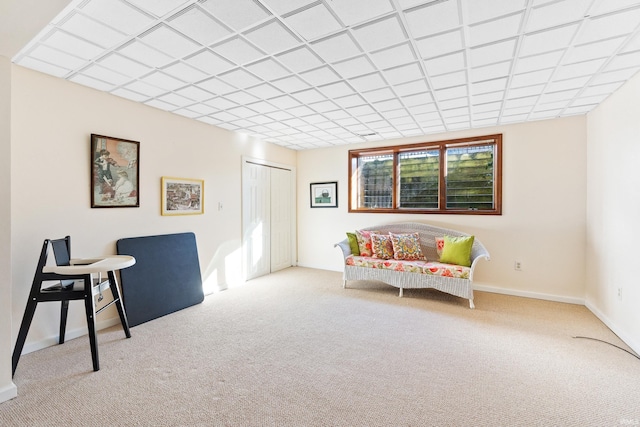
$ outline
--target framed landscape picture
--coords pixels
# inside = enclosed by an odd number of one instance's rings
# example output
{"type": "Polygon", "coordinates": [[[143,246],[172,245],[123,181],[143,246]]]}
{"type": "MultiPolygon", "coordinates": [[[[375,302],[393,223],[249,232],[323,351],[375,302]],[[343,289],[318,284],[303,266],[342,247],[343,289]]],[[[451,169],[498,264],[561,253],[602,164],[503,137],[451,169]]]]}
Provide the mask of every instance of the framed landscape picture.
{"type": "Polygon", "coordinates": [[[338,206],[337,186],[337,182],[323,182],[321,183],[311,183],[310,188],[311,208],[330,207],[334,208],[338,206]]]}
{"type": "Polygon", "coordinates": [[[196,179],[177,178],[169,177],[161,177],[162,194],[161,215],[179,215],[200,214],[204,214],[204,181],[196,179]]]}
{"type": "Polygon", "coordinates": [[[140,142],[94,134],[91,134],[91,208],[139,207],[139,158],[140,142]]]}

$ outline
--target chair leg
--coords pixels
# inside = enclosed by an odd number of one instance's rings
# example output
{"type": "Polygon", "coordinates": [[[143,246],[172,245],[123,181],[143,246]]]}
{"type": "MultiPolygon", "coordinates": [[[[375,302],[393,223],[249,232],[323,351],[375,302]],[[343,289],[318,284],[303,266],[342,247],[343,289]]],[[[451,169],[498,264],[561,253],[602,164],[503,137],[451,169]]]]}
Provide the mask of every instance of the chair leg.
{"type": "Polygon", "coordinates": [[[65,341],[65,337],[67,318],[69,302],[68,300],[63,300],[61,303],[60,321],[59,340],[59,344],[63,344],[65,341]]]}
{"type": "Polygon", "coordinates": [[[84,278],[84,285],[85,293],[84,298],[87,323],[93,364],[93,371],[99,371],[99,359],[97,339],[95,313],[95,309],[92,286],[92,277],[89,275],[84,278]]]}
{"type": "Polygon", "coordinates": [[[25,343],[26,339],[37,305],[36,298],[30,295],[21,324],[12,357],[12,376],[14,375],[25,343]]]}
{"type": "Polygon", "coordinates": [[[119,289],[118,283],[115,275],[113,271],[109,271],[108,274],[112,295],[115,301],[123,329],[125,333],[126,338],[130,338],[131,336],[129,328],[128,321],[125,310],[123,304],[121,295],[119,289]]]}

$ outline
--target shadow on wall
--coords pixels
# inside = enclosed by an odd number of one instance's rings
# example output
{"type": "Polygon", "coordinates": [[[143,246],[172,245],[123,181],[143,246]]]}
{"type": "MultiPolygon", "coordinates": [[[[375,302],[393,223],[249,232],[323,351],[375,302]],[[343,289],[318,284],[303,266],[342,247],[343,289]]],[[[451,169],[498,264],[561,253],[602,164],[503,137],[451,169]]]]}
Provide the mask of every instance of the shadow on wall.
{"type": "Polygon", "coordinates": [[[240,240],[231,240],[221,244],[209,262],[203,273],[203,288],[205,295],[224,290],[228,288],[240,285],[245,282],[243,277],[242,268],[242,248],[240,240]]]}

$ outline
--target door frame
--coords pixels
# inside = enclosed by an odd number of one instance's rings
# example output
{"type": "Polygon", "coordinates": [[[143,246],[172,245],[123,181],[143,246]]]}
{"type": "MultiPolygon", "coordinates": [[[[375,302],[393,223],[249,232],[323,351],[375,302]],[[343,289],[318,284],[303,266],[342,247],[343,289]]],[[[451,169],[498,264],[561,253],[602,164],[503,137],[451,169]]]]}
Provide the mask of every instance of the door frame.
{"type": "MultiPolygon", "coordinates": [[[[244,170],[247,163],[274,168],[289,170],[291,174],[290,192],[291,200],[291,240],[290,244],[291,250],[291,258],[292,266],[297,266],[297,183],[297,172],[295,166],[290,165],[247,156],[242,156],[242,161],[241,176],[244,177],[244,170]]],[[[244,221],[244,200],[245,186],[244,179],[241,183],[242,194],[241,195],[242,204],[241,213],[241,235],[242,271],[243,280],[246,280],[247,272],[245,255],[246,251],[245,245],[246,239],[246,231],[244,221]]]]}

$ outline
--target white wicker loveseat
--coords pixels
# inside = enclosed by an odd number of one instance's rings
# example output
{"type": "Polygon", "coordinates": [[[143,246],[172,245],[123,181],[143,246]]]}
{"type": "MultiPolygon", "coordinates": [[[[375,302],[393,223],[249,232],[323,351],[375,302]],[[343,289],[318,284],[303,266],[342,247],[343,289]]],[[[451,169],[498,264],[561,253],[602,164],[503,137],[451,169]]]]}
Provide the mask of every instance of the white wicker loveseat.
{"type": "Polygon", "coordinates": [[[445,236],[471,236],[462,232],[420,223],[395,223],[363,228],[360,230],[374,231],[378,234],[405,234],[418,233],[420,248],[426,260],[418,261],[410,261],[391,259],[386,260],[369,257],[353,256],[348,238],[334,245],[342,250],[344,258],[344,280],[343,287],[347,288],[347,280],[367,280],[380,281],[395,287],[399,288],[399,297],[403,296],[403,289],[432,288],[456,296],[468,299],[470,307],[475,308],[472,282],[475,268],[481,258],[490,259],[489,253],[478,239],[474,238],[470,259],[471,263],[470,267],[466,267],[439,263],[436,239],[445,236]]]}

